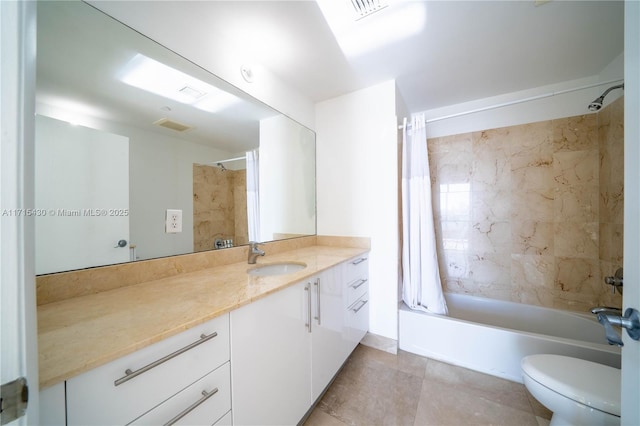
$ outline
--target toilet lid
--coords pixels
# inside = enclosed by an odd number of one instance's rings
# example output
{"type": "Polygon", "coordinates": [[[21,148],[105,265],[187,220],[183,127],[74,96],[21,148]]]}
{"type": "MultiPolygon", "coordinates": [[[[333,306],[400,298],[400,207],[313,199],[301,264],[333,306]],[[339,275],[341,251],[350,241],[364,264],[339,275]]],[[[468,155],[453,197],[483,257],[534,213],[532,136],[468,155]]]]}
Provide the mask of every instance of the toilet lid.
{"type": "Polygon", "coordinates": [[[544,386],[558,393],[579,403],[616,416],[620,416],[621,370],[616,368],[580,359],[557,355],[540,354],[525,357],[522,361],[522,371],[532,379],[544,386]]]}

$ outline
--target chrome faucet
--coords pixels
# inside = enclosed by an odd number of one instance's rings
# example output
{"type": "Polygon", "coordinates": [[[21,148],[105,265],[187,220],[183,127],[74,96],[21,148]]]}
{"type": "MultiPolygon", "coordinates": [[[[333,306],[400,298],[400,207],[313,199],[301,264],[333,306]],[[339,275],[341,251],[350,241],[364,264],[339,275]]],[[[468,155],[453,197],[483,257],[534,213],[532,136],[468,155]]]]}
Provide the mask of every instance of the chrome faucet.
{"type": "Polygon", "coordinates": [[[611,325],[619,325],[616,320],[622,317],[622,309],[608,306],[591,307],[591,313],[597,315],[598,322],[604,326],[606,338],[609,344],[621,347],[623,344],[621,337],[614,329],[611,325]]]}
{"type": "Polygon", "coordinates": [[[254,242],[256,241],[252,241],[248,243],[250,245],[248,253],[248,264],[255,264],[258,256],[264,256],[265,252],[257,247],[260,245],[262,245],[262,243],[254,242]]]}
{"type": "Polygon", "coordinates": [[[602,313],[609,314],[622,315],[622,309],[614,307],[604,306],[598,306],[600,307],[595,307],[591,309],[591,313],[593,314],[597,314],[602,313]]]}
{"type": "Polygon", "coordinates": [[[634,340],[640,340],[640,313],[636,310],[632,308],[627,308],[624,316],[607,314],[602,312],[597,314],[597,319],[605,327],[605,335],[610,345],[624,346],[621,336],[614,330],[613,326],[618,326],[626,329],[628,335],[634,340]]]}

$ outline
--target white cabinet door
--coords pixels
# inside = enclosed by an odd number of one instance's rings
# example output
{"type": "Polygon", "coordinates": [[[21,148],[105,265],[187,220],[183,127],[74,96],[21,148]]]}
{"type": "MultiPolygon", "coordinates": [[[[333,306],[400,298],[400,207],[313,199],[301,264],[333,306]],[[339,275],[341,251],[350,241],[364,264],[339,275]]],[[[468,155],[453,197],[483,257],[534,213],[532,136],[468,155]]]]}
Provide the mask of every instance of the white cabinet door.
{"type": "Polygon", "coordinates": [[[39,395],[39,402],[40,420],[39,425],[44,426],[62,426],[66,425],[65,389],[65,384],[62,382],[53,386],[40,390],[39,395]]]}
{"type": "Polygon", "coordinates": [[[312,289],[306,281],[292,286],[231,312],[231,345],[232,407],[233,423],[237,425],[286,425],[297,424],[311,406],[311,335],[307,324],[310,318],[311,296],[312,289]]]}
{"type": "Polygon", "coordinates": [[[344,294],[344,281],[343,265],[339,265],[322,273],[312,281],[313,296],[312,303],[313,320],[312,325],[312,400],[315,401],[321,394],[349,355],[350,351],[346,343],[344,304],[343,300],[344,294]]]}

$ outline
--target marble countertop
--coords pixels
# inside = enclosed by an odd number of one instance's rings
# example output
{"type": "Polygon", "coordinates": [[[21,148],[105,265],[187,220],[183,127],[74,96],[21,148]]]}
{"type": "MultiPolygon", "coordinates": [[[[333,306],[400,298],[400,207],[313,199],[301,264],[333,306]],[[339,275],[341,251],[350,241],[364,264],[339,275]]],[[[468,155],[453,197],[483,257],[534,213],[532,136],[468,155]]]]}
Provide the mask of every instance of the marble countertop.
{"type": "Polygon", "coordinates": [[[307,268],[286,275],[259,277],[248,275],[246,271],[255,265],[248,265],[246,261],[178,275],[95,294],[68,299],[38,307],[38,332],[40,389],[63,381],[238,308],[368,251],[368,249],[321,246],[313,246],[258,258],[257,264],[265,264],[286,261],[304,262],[307,268]]]}

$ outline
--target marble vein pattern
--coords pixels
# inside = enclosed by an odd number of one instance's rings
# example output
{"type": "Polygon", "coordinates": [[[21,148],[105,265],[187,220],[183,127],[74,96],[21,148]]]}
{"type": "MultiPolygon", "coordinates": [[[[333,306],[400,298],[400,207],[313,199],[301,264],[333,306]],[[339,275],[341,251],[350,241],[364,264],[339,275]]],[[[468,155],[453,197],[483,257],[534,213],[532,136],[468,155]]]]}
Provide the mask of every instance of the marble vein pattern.
{"type": "Polygon", "coordinates": [[[621,306],[621,297],[604,284],[603,278],[614,273],[623,262],[623,205],[624,121],[623,101],[621,97],[598,113],[429,139],[427,143],[432,179],[432,191],[440,269],[445,290],[532,304],[583,311],[597,305],[621,306]]]}

